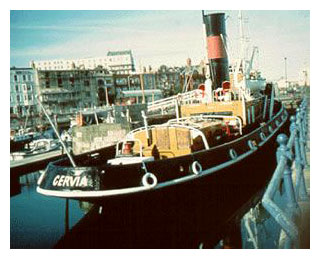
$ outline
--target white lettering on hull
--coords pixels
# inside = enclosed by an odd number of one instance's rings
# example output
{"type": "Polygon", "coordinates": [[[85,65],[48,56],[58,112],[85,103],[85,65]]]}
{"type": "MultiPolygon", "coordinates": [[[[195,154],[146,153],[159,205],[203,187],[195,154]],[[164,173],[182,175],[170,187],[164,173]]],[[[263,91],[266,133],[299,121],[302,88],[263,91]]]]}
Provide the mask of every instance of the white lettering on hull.
{"type": "Polygon", "coordinates": [[[53,186],[66,187],[87,187],[88,185],[88,181],[87,176],[79,177],[81,176],[71,176],[57,175],[54,179],[52,183],[53,186]]]}

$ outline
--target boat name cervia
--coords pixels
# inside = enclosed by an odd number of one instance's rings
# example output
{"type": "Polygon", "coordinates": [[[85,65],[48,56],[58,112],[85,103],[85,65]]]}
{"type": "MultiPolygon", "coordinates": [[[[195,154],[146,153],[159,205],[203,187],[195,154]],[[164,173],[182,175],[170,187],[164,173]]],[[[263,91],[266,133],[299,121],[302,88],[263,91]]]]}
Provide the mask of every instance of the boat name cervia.
{"type": "Polygon", "coordinates": [[[57,186],[64,187],[64,186],[69,187],[87,187],[88,185],[88,180],[86,176],[80,177],[82,176],[73,176],[57,175],[53,180],[52,184],[53,186],[57,186]]]}

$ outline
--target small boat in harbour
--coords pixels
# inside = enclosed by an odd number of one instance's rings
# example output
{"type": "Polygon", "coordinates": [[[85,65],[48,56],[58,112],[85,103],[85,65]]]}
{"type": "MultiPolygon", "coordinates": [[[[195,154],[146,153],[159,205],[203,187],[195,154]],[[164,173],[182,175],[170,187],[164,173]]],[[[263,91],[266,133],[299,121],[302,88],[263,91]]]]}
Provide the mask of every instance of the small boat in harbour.
{"type": "Polygon", "coordinates": [[[52,139],[41,138],[41,139],[34,140],[29,143],[27,148],[23,150],[18,152],[14,152],[10,154],[10,160],[14,160],[14,161],[32,157],[46,153],[56,150],[61,149],[61,146],[58,140],[52,139]]]}
{"type": "Polygon", "coordinates": [[[23,150],[23,148],[33,140],[37,139],[41,137],[41,134],[38,132],[31,131],[31,129],[20,129],[17,133],[10,136],[10,152],[15,152],[23,150]]]}
{"type": "Polygon", "coordinates": [[[74,164],[65,158],[49,164],[47,168],[38,181],[37,191],[45,195],[97,202],[139,200],[145,203],[160,204],[172,204],[167,208],[179,208],[179,213],[192,209],[205,214],[212,210],[218,218],[228,218],[237,207],[265,187],[271,176],[273,170],[260,170],[272,166],[275,158],[268,155],[273,152],[276,135],[284,130],[289,115],[283,105],[274,98],[274,90],[272,84],[265,84],[265,80],[258,74],[249,74],[252,72],[245,69],[245,63],[240,63],[230,72],[226,48],[225,16],[221,13],[203,15],[207,38],[208,62],[208,76],[202,87],[197,90],[198,96],[195,102],[176,100],[175,118],[160,124],[148,125],[148,116],[144,115],[144,126],[133,130],[115,145],[107,148],[100,152],[92,152],[74,157],[74,164]]]}

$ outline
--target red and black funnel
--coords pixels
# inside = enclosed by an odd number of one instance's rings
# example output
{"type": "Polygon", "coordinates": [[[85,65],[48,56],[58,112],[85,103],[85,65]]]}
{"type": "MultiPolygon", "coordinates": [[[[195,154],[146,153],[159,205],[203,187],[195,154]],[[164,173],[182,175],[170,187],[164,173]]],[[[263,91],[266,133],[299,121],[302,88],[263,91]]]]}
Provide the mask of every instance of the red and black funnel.
{"type": "Polygon", "coordinates": [[[213,13],[211,14],[203,15],[203,21],[205,25],[206,31],[208,56],[211,79],[213,80],[213,87],[214,89],[222,87],[222,83],[225,81],[229,81],[229,74],[228,59],[226,49],[226,36],[225,17],[225,13],[213,13]]]}

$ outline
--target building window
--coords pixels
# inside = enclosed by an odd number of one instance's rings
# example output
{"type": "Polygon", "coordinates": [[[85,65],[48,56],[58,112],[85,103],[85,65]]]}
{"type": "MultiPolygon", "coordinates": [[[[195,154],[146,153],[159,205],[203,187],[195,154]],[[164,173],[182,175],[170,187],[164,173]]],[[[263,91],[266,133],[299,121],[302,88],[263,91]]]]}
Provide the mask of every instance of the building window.
{"type": "Polygon", "coordinates": [[[45,82],[45,84],[46,88],[50,88],[50,82],[48,78],[45,82]]]}
{"type": "Polygon", "coordinates": [[[112,79],[106,79],[106,84],[112,84],[112,79]]]}
{"type": "Polygon", "coordinates": [[[15,85],[15,89],[17,93],[19,90],[19,85],[15,85]]]}
{"type": "Polygon", "coordinates": [[[14,75],[14,81],[17,82],[17,75],[14,75]]]}
{"type": "Polygon", "coordinates": [[[90,81],[89,80],[85,80],[84,82],[84,86],[89,87],[90,85],[90,81]]]}
{"type": "Polygon", "coordinates": [[[69,81],[72,87],[74,87],[74,81],[75,81],[73,77],[71,77],[70,76],[69,81]]]}
{"type": "Polygon", "coordinates": [[[62,78],[58,78],[58,87],[61,88],[63,87],[62,80],[62,78]]]}
{"type": "Polygon", "coordinates": [[[26,75],[23,75],[23,81],[26,81],[26,75]]]}

